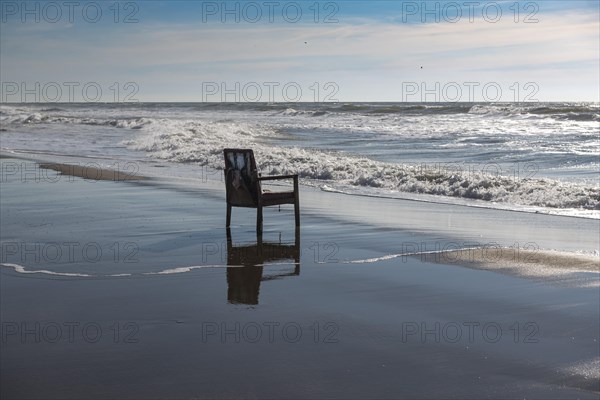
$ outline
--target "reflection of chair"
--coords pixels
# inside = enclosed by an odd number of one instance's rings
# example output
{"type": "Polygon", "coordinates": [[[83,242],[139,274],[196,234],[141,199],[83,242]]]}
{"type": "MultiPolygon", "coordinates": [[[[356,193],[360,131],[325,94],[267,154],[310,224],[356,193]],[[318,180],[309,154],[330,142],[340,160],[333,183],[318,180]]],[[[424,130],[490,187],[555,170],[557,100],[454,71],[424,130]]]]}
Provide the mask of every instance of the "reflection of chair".
{"type": "Polygon", "coordinates": [[[233,246],[231,235],[231,231],[227,228],[227,265],[236,267],[227,267],[228,302],[236,304],[258,304],[258,300],[261,281],[273,280],[288,276],[298,276],[300,272],[300,242],[299,231],[297,229],[294,244],[263,243],[260,235],[255,245],[233,246]],[[294,259],[294,272],[289,272],[263,276],[263,266],[269,262],[294,259]]]}
{"type": "Polygon", "coordinates": [[[232,206],[257,208],[257,232],[262,233],[262,207],[285,204],[294,204],[296,228],[300,226],[299,203],[298,174],[261,177],[258,172],[252,149],[224,149],[225,169],[226,198],[227,204],[226,227],[230,226],[232,206]],[[283,179],[293,179],[293,192],[273,192],[263,191],[260,182],[270,180],[281,180],[283,179]]]}

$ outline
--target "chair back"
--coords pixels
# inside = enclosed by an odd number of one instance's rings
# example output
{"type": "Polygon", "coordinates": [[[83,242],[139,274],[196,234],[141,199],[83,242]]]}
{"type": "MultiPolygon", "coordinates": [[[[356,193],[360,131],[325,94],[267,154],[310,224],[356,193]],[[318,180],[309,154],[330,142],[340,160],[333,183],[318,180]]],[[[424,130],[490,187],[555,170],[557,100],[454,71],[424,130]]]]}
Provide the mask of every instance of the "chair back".
{"type": "Polygon", "coordinates": [[[235,206],[256,206],[258,203],[258,196],[261,192],[261,188],[253,152],[251,149],[224,149],[226,195],[228,204],[235,206]]]}

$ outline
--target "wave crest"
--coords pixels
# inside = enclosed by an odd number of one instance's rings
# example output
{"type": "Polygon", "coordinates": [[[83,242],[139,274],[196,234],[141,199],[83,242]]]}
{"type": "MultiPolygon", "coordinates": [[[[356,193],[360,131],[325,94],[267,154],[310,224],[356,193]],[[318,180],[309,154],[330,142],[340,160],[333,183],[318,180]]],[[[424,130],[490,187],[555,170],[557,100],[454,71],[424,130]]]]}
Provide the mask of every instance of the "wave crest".
{"type": "Polygon", "coordinates": [[[413,193],[437,195],[515,204],[556,208],[577,208],[591,210],[600,210],[600,187],[564,182],[547,178],[512,178],[485,172],[460,171],[382,162],[343,153],[293,147],[276,147],[260,143],[260,135],[277,135],[275,131],[265,132],[266,127],[254,126],[231,122],[223,123],[190,122],[174,126],[171,120],[171,127],[175,131],[146,132],[128,143],[136,149],[148,152],[154,157],[177,162],[191,162],[217,169],[222,168],[222,148],[232,146],[254,148],[262,173],[268,175],[297,173],[302,178],[327,184],[333,183],[350,187],[368,187],[413,193]]]}

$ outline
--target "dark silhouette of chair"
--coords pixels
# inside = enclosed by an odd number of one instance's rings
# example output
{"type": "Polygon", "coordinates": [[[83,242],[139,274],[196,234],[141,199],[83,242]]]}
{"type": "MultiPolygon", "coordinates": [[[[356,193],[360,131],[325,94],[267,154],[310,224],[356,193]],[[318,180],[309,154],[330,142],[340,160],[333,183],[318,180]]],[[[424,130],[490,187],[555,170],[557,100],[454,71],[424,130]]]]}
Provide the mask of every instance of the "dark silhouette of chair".
{"type": "Polygon", "coordinates": [[[295,224],[297,229],[300,225],[299,201],[298,174],[261,177],[257,169],[252,149],[224,149],[226,197],[227,205],[226,227],[230,227],[232,207],[257,208],[257,232],[262,234],[263,214],[263,207],[285,204],[293,204],[295,213],[295,224]],[[293,191],[279,192],[262,191],[261,182],[271,180],[282,180],[285,179],[293,179],[293,191]]]}
{"type": "Polygon", "coordinates": [[[233,246],[230,229],[227,229],[227,265],[232,267],[227,267],[228,302],[234,304],[242,304],[257,305],[258,301],[261,282],[274,280],[289,276],[298,276],[300,272],[300,238],[298,229],[296,231],[294,244],[263,243],[260,234],[255,245],[233,246]],[[294,260],[295,266],[293,272],[263,275],[265,263],[284,260],[294,260]]]}

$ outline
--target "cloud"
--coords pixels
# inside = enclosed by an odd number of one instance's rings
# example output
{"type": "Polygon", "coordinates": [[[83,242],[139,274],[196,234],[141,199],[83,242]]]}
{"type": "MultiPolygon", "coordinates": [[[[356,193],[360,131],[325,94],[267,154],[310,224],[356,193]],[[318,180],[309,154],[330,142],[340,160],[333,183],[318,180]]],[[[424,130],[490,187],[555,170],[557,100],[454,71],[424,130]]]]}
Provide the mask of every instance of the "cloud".
{"type": "MultiPolygon", "coordinates": [[[[170,85],[180,90],[188,80],[252,81],[258,79],[311,81],[321,79],[345,79],[349,88],[352,80],[368,78],[373,88],[365,97],[393,98],[393,93],[384,93],[386,80],[397,82],[402,77],[409,79],[484,80],[504,79],[508,82],[541,78],[550,86],[552,80],[598,88],[599,45],[597,15],[573,13],[541,15],[537,24],[514,23],[509,17],[495,24],[479,20],[474,23],[399,24],[358,18],[343,24],[318,24],[308,25],[212,24],[190,23],[185,24],[141,23],[109,30],[97,28],[86,31],[85,27],[54,26],[47,29],[31,28],[3,29],[1,66],[3,80],[134,80],[142,81],[148,89],[154,84],[170,85]]],[[[588,89],[586,98],[597,96],[597,89],[588,89]]]]}

